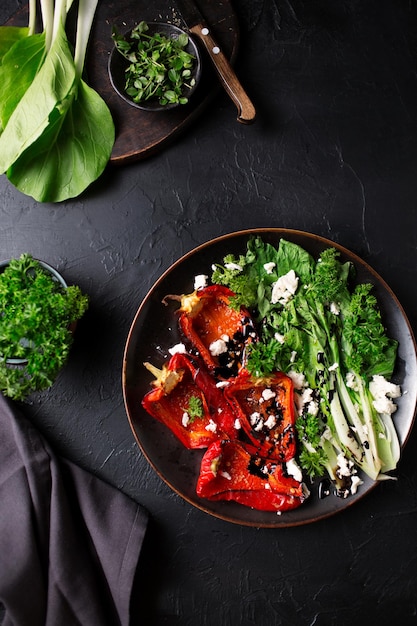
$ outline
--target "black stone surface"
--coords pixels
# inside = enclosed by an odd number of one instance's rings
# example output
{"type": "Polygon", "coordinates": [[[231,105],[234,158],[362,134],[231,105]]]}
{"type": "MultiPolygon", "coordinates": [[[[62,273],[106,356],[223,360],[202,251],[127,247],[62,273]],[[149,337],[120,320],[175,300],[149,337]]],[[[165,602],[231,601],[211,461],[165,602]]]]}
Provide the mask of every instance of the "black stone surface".
{"type": "MultiPolygon", "coordinates": [[[[270,626],[411,625],[417,623],[417,432],[412,433],[397,471],[398,481],[385,482],[344,513],[308,526],[275,530],[241,527],[214,519],[181,500],[157,477],[137,448],[126,418],[121,389],[121,363],[128,330],[142,298],[160,274],[185,252],[215,236],[247,227],[288,227],[312,232],[332,239],[360,255],[388,282],[417,330],[417,5],[409,0],[241,0],[234,5],[242,27],[237,72],[258,109],[258,122],[249,127],[237,124],[233,105],[221,91],[209,110],[177,142],[152,159],[120,168],[110,168],[83,196],[60,205],[40,204],[16,191],[3,175],[0,179],[0,253],[4,259],[27,251],[59,268],[69,282],[78,283],[91,297],[91,308],[78,327],[71,359],[50,391],[34,396],[22,408],[59,452],[121,489],[149,509],[152,519],[142,565],[139,598],[145,626],[270,626]]],[[[1,1],[0,21],[4,23],[21,4],[15,0],[1,1]]]]}

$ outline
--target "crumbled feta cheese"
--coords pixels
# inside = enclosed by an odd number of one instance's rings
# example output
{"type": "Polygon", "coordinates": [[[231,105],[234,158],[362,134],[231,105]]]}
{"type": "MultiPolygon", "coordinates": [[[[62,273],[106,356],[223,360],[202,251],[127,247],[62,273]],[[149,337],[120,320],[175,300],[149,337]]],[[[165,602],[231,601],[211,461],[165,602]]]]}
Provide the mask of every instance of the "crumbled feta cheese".
{"type": "Polygon", "coordinates": [[[295,273],[294,270],[290,270],[288,273],[280,277],[277,281],[273,283],[272,288],[272,292],[271,303],[274,304],[279,303],[284,305],[292,298],[296,291],[298,287],[298,278],[295,273]]]}
{"type": "Polygon", "coordinates": [[[290,459],[286,464],[286,469],[288,474],[293,477],[296,481],[301,482],[302,482],[303,479],[302,472],[295,459],[290,459]]]}
{"type": "Polygon", "coordinates": [[[255,412],[250,415],[250,421],[251,425],[255,425],[260,418],[260,414],[259,412],[255,412]]]}
{"type": "Polygon", "coordinates": [[[335,363],[334,363],[330,366],[329,366],[328,370],[329,372],[334,371],[337,369],[338,369],[339,365],[336,361],[335,363]]]}
{"type": "Polygon", "coordinates": [[[381,375],[374,375],[372,380],[370,384],[370,390],[372,394],[375,398],[385,395],[391,398],[397,398],[401,396],[401,391],[400,386],[390,382],[381,375]]]}
{"type": "Polygon", "coordinates": [[[276,266],[276,263],[274,262],[267,262],[269,263],[265,263],[263,266],[265,270],[268,274],[271,274],[276,266]]]}
{"type": "Polygon", "coordinates": [[[210,419],[209,422],[210,423],[206,425],[205,430],[215,433],[217,430],[217,425],[214,421],[210,419]]]}
{"type": "Polygon", "coordinates": [[[200,275],[195,276],[194,281],[194,290],[202,289],[203,288],[207,286],[208,279],[207,275],[202,274],[200,275]]]}
{"type": "Polygon", "coordinates": [[[290,358],[290,362],[292,363],[296,360],[297,352],[298,351],[292,351],[291,354],[290,358]]]}
{"type": "Polygon", "coordinates": [[[265,421],[264,426],[269,429],[273,429],[276,424],[276,417],[273,415],[269,415],[267,420],[265,421]]]}
{"type": "Polygon", "coordinates": [[[237,430],[241,429],[241,423],[239,419],[237,418],[234,423],[234,428],[237,430]]]}
{"type": "Polygon", "coordinates": [[[319,405],[317,401],[313,400],[312,401],[308,403],[307,409],[307,413],[313,416],[317,416],[319,411],[319,405]]]}
{"type": "Polygon", "coordinates": [[[346,375],[346,385],[347,387],[352,389],[355,391],[359,391],[359,387],[356,378],[355,374],[352,372],[348,372],[346,375]]]}
{"type": "Polygon", "coordinates": [[[397,409],[397,407],[391,399],[385,396],[373,400],[372,404],[378,413],[384,415],[392,415],[397,409]]]}
{"type": "Polygon", "coordinates": [[[310,388],[303,388],[302,393],[295,393],[294,398],[298,414],[300,415],[303,413],[305,405],[313,402],[313,390],[310,388]]]}
{"type": "Polygon", "coordinates": [[[363,484],[363,481],[357,475],[353,475],[351,479],[351,486],[350,490],[352,495],[355,495],[357,492],[358,487],[362,484],[363,484]]]}
{"type": "Polygon", "coordinates": [[[250,415],[250,423],[254,430],[258,432],[262,430],[263,426],[263,421],[259,412],[255,412],[250,415]]]}
{"type": "Polygon", "coordinates": [[[186,353],[186,348],[184,344],[183,343],[179,343],[175,345],[168,349],[168,352],[172,355],[174,355],[178,353],[182,354],[186,353]]]}
{"type": "Polygon", "coordinates": [[[373,405],[379,414],[383,414],[390,415],[396,411],[397,407],[392,400],[401,396],[401,391],[400,386],[390,382],[381,375],[374,375],[369,387],[371,393],[374,398],[373,405]]]}
{"type": "Polygon", "coordinates": [[[269,388],[265,388],[262,392],[262,398],[266,401],[275,398],[276,394],[273,390],[269,388]]]}
{"type": "Polygon", "coordinates": [[[189,421],[189,416],[187,412],[184,412],[182,416],[182,423],[183,427],[187,428],[189,421]]]}
{"type": "Polygon", "coordinates": [[[234,263],[225,263],[225,268],[229,270],[231,270],[242,271],[243,267],[238,264],[234,263]]]}
{"type": "Polygon", "coordinates": [[[284,344],[285,342],[285,336],[276,332],[274,335],[275,340],[279,342],[277,343],[284,344]]]}
{"type": "Polygon", "coordinates": [[[340,313],[340,307],[334,302],[333,301],[330,305],[330,312],[335,315],[339,315],[340,313]]]}
{"type": "Polygon", "coordinates": [[[348,477],[352,476],[355,471],[354,468],[354,463],[350,460],[347,459],[343,453],[339,453],[337,457],[338,468],[336,472],[339,477],[348,477]]]}
{"type": "Polygon", "coordinates": [[[209,347],[210,352],[212,356],[218,356],[223,353],[227,352],[227,346],[226,342],[222,339],[218,339],[218,340],[212,342],[209,347]]]}
{"type": "Polygon", "coordinates": [[[313,390],[310,388],[308,387],[303,389],[301,396],[304,405],[312,401],[313,399],[313,390]]]}
{"type": "Polygon", "coordinates": [[[305,385],[305,374],[296,372],[292,369],[288,374],[292,381],[295,389],[302,389],[305,385]]]}

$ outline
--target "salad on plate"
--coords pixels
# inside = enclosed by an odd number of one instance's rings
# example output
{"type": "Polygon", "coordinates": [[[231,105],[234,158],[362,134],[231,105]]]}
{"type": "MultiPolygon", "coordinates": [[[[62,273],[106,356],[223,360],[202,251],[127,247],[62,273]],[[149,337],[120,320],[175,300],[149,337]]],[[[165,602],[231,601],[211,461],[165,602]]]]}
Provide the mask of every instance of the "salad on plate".
{"type": "Polygon", "coordinates": [[[318,481],[321,497],[332,494],[344,499],[358,492],[365,474],[373,481],[391,478],[400,456],[400,445],[395,425],[396,400],[401,396],[400,386],[391,382],[397,356],[398,342],[388,336],[372,283],[355,281],[355,267],[351,261],[341,261],[339,249],[328,247],[316,258],[297,243],[281,238],[277,247],[252,235],[243,254],[229,254],[209,268],[207,274],[196,276],[192,294],[166,295],[165,302],[178,300],[177,321],[182,340],[170,347],[168,361],[159,369],[149,362],[145,364],[154,376],[151,390],[144,395],[142,406],[150,415],[169,428],[186,448],[204,450],[195,487],[198,497],[212,501],[231,500],[254,510],[281,512],[300,507],[309,497],[312,484],[318,481]]]}

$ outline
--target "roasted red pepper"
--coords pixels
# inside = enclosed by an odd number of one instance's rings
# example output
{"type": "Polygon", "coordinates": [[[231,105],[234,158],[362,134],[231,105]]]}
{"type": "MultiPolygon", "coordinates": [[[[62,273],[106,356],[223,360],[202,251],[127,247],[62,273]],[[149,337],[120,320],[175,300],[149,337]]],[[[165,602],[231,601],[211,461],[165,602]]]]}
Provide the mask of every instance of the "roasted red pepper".
{"type": "Polygon", "coordinates": [[[295,456],[296,450],[294,395],[292,380],[282,372],[278,372],[266,378],[255,378],[246,371],[242,371],[240,375],[227,386],[224,391],[227,400],[238,417],[242,428],[258,452],[259,456],[281,462],[287,461],[295,456]]]}
{"type": "Polygon", "coordinates": [[[184,335],[198,352],[208,368],[219,378],[226,379],[237,375],[245,361],[245,350],[247,343],[252,341],[257,337],[252,319],[248,311],[242,307],[239,311],[229,305],[234,293],[225,286],[213,285],[198,290],[189,295],[182,296],[180,310],[179,325],[184,335]]]}
{"type": "Polygon", "coordinates": [[[203,457],[196,489],[198,496],[212,500],[232,500],[255,509],[267,511],[284,511],[298,507],[304,500],[303,485],[284,472],[282,465],[252,455],[248,448],[238,441],[224,440],[218,440],[209,447],[203,457]]]}
{"type": "Polygon", "coordinates": [[[190,449],[207,447],[211,443],[221,437],[233,437],[235,433],[235,416],[220,390],[216,386],[215,382],[205,369],[193,358],[185,354],[177,353],[166,363],[161,371],[149,364],[144,364],[156,377],[153,383],[154,389],[147,393],[142,401],[142,405],[149,414],[167,426],[184,445],[190,449]]]}

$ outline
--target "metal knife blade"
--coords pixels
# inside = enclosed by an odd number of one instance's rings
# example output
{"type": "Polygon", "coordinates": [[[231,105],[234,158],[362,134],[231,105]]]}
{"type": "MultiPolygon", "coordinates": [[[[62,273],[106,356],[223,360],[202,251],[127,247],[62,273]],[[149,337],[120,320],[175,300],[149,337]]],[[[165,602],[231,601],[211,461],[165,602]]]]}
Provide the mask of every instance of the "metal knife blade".
{"type": "Polygon", "coordinates": [[[177,5],[183,19],[187,26],[188,30],[200,40],[204,46],[216,70],[221,81],[222,85],[236,106],[238,111],[238,122],[249,124],[255,120],[256,114],[255,108],[238,79],[227,58],[214,38],[210,28],[196,3],[192,0],[177,0],[177,5]]]}

